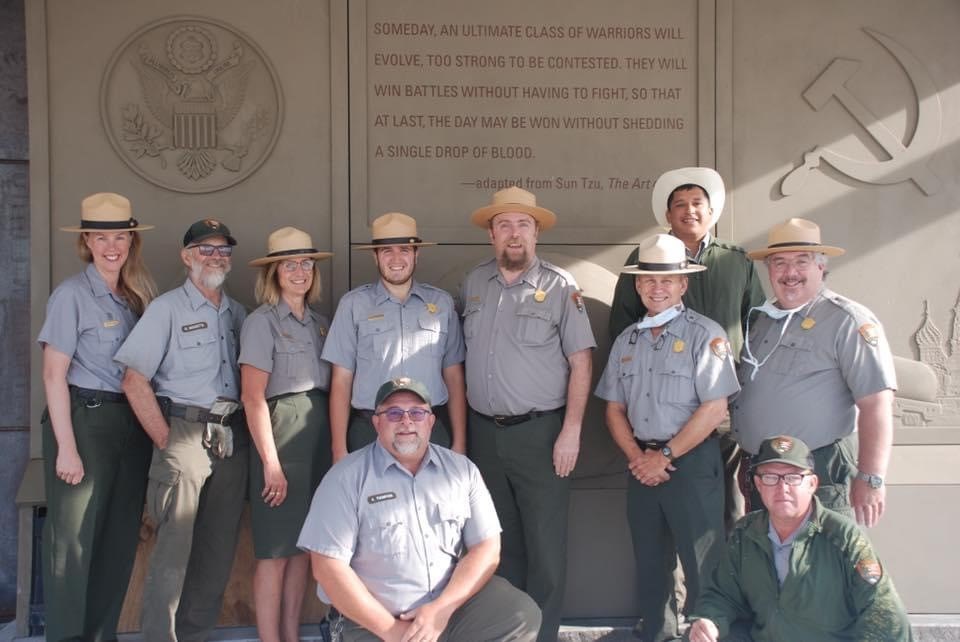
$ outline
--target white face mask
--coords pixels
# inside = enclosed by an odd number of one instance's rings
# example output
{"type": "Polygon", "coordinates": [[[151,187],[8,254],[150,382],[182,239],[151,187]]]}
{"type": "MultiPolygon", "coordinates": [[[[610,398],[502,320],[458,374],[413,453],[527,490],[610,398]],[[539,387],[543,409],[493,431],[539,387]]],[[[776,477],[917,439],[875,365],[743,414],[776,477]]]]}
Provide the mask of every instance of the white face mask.
{"type": "Polygon", "coordinates": [[[637,325],[637,329],[641,331],[648,328],[654,328],[662,326],[680,315],[683,310],[683,304],[678,304],[667,309],[653,316],[647,316],[640,320],[637,325]]]}
{"type": "Polygon", "coordinates": [[[743,362],[752,366],[752,370],[750,374],[750,381],[754,380],[758,371],[767,361],[781,343],[792,316],[808,305],[807,303],[792,309],[783,309],[776,306],[775,299],[768,299],[760,306],[753,307],[748,313],[745,331],[743,362]],[[755,310],[763,313],[775,320],[785,319],[777,342],[762,361],[758,361],[751,352],[749,339],[750,333],[750,314],[755,310]]]}

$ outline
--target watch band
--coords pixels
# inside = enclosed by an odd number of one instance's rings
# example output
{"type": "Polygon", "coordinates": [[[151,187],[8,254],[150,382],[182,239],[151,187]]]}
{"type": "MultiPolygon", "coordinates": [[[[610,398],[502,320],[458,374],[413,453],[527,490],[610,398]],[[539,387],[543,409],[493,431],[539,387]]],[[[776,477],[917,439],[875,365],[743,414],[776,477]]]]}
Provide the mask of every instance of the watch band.
{"type": "Polygon", "coordinates": [[[883,477],[879,475],[866,473],[862,471],[858,471],[855,476],[858,479],[866,482],[872,489],[878,489],[882,487],[884,483],[883,477]]]}

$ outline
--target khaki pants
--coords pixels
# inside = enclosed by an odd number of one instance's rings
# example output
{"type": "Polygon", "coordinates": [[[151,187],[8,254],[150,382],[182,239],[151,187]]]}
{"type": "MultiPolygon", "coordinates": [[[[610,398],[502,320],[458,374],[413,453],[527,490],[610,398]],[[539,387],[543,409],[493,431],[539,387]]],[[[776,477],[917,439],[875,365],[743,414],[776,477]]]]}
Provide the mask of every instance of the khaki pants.
{"type": "Polygon", "coordinates": [[[156,545],[151,556],[143,594],[142,631],[146,642],[204,641],[218,620],[223,596],[233,563],[240,521],[247,489],[249,436],[243,422],[234,426],[234,454],[231,458],[219,459],[209,453],[202,443],[203,423],[171,417],[169,442],[164,450],[154,449],[147,492],[147,510],[156,525],[156,545]]]}
{"type": "MultiPolygon", "coordinates": [[[[494,576],[486,585],[452,614],[446,628],[439,638],[440,642],[496,641],[501,642],[534,642],[540,625],[540,610],[531,598],[502,578],[494,576]]],[[[342,642],[377,642],[379,638],[351,621],[343,619],[342,642]]]]}
{"type": "Polygon", "coordinates": [[[125,402],[84,402],[72,394],[71,411],[74,434],[85,474],[81,483],[73,487],[56,477],[57,444],[46,411],[43,422],[44,475],[47,499],[47,511],[43,535],[43,585],[46,609],[46,639],[51,641],[72,640],[98,641],[115,639],[117,624],[136,555],[150,456],[150,441],[125,402]]]}

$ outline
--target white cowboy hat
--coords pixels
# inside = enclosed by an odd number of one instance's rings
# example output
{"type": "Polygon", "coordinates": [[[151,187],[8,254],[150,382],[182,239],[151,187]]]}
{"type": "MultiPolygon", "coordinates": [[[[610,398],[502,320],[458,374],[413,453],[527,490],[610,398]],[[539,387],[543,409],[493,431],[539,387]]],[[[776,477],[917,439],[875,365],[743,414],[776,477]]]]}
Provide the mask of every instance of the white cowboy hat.
{"type": "Polygon", "coordinates": [[[651,204],[657,222],[664,228],[670,228],[669,223],[666,218],[666,213],[668,209],[668,199],[673,191],[679,186],[689,184],[700,186],[707,193],[713,213],[710,226],[715,225],[722,214],[725,202],[725,188],[723,180],[714,169],[702,167],[687,167],[667,171],[657,179],[652,191],[651,204]]]}

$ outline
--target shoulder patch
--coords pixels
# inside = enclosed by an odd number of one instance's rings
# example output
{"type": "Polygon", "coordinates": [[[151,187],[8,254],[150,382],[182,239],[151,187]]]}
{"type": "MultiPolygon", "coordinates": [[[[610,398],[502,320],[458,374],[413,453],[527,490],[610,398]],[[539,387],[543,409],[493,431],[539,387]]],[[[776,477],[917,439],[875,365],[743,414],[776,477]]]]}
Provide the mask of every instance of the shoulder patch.
{"type": "Polygon", "coordinates": [[[571,295],[571,299],[572,299],[576,307],[579,312],[584,312],[584,306],[582,294],[579,290],[575,290],[571,295]]]}
{"type": "Polygon", "coordinates": [[[879,329],[874,323],[867,323],[860,326],[858,330],[859,333],[866,343],[874,347],[878,346],[879,340],[879,329]]]}
{"type": "Polygon", "coordinates": [[[864,558],[857,563],[855,568],[860,577],[866,582],[871,585],[876,585],[882,579],[883,571],[880,562],[874,559],[864,558]]]}
{"type": "Polygon", "coordinates": [[[728,341],[722,337],[713,338],[710,343],[711,352],[719,359],[723,360],[730,354],[730,347],[728,341]]]}

